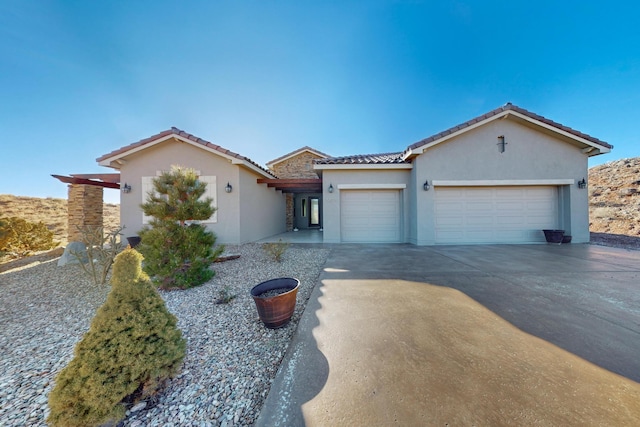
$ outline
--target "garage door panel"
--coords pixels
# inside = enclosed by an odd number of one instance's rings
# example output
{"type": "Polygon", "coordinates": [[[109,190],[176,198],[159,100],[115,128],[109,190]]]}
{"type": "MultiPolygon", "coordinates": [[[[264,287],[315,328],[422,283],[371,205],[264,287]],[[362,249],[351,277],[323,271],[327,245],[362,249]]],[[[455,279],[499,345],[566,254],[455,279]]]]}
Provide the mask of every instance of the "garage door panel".
{"type": "Polygon", "coordinates": [[[341,240],[345,242],[400,242],[400,191],[396,190],[342,190],[341,195],[341,240]]]}
{"type": "Polygon", "coordinates": [[[491,203],[483,200],[484,201],[470,201],[465,204],[461,204],[461,208],[464,209],[470,209],[481,212],[491,212],[493,211],[493,207],[491,203]]]}
{"type": "Polygon", "coordinates": [[[458,227],[464,225],[464,220],[465,219],[460,216],[449,216],[451,217],[446,217],[436,218],[436,228],[437,228],[445,226],[453,226],[458,227]]]}
{"type": "Polygon", "coordinates": [[[544,236],[541,230],[547,228],[558,228],[557,187],[544,187],[440,188],[436,189],[435,213],[436,243],[458,244],[463,243],[523,243],[544,242],[544,236]]]}
{"type": "Polygon", "coordinates": [[[494,218],[491,216],[475,216],[473,217],[469,217],[463,222],[470,226],[492,226],[494,222],[494,218]]]}
{"type": "Polygon", "coordinates": [[[523,222],[522,216],[516,215],[498,215],[496,218],[496,224],[503,228],[507,228],[511,226],[515,227],[519,227],[523,222]]]}

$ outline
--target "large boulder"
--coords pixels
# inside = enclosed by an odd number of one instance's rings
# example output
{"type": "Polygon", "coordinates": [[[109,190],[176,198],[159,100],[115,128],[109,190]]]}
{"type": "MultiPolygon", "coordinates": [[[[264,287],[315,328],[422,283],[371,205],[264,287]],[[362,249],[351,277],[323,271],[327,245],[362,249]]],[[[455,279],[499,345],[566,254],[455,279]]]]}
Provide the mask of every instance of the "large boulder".
{"type": "Polygon", "coordinates": [[[69,264],[80,264],[80,260],[84,263],[88,262],[88,258],[87,254],[86,245],[82,242],[75,241],[77,242],[70,242],[65,248],[63,255],[59,258],[58,262],[58,266],[63,266],[69,264]]]}

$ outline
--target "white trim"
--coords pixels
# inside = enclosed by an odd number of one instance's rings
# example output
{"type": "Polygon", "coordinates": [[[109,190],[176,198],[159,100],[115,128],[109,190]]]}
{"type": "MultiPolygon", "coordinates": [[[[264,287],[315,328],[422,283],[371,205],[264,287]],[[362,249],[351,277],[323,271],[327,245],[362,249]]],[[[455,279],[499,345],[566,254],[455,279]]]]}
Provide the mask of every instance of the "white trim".
{"type": "Polygon", "coordinates": [[[355,164],[357,165],[349,164],[314,164],[313,168],[317,170],[342,170],[365,169],[407,169],[412,169],[414,164],[402,163],[400,164],[355,164]]]}
{"type": "Polygon", "coordinates": [[[304,149],[300,149],[281,159],[267,163],[266,164],[267,167],[270,167],[274,165],[278,164],[303,153],[306,152],[316,155],[322,158],[327,158],[327,156],[321,153],[311,149],[305,148],[304,149]]]}
{"type": "Polygon", "coordinates": [[[587,152],[590,156],[598,154],[610,153],[610,149],[595,143],[569,132],[535,119],[513,110],[505,110],[495,115],[470,125],[430,142],[411,150],[407,150],[404,156],[404,159],[408,158],[413,155],[418,155],[425,152],[429,148],[465,133],[495,120],[507,118],[510,115],[512,115],[526,121],[578,142],[582,143],[598,151],[595,153],[587,152]]]}
{"type": "Polygon", "coordinates": [[[455,186],[459,187],[480,186],[486,186],[490,187],[497,186],[534,186],[541,185],[545,186],[552,185],[572,185],[576,183],[576,179],[539,179],[537,180],[433,180],[431,184],[434,186],[455,186]]]}
{"type": "Polygon", "coordinates": [[[344,190],[365,189],[369,190],[384,189],[395,189],[399,190],[402,189],[406,189],[406,184],[338,184],[337,187],[340,190],[344,190]]]}

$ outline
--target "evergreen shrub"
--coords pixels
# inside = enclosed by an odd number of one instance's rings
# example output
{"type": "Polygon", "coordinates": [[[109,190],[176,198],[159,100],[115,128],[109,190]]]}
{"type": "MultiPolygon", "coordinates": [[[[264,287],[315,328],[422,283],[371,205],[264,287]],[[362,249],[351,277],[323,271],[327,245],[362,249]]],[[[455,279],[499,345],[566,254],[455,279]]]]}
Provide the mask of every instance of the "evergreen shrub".
{"type": "Polygon", "coordinates": [[[105,303],[98,309],[89,330],[75,347],[73,360],[56,376],[55,386],[49,395],[50,414],[47,420],[52,426],[97,426],[109,422],[116,423],[124,417],[127,405],[156,393],[164,381],[176,374],[185,355],[186,344],[176,324],[176,317],[167,310],[163,300],[141,267],[143,256],[133,249],[126,249],[116,257],[111,278],[112,288],[105,303]]]}
{"type": "Polygon", "coordinates": [[[198,176],[193,169],[174,166],[153,180],[154,190],[148,194],[146,203],[141,205],[145,215],[151,216],[150,225],[140,230],[141,243],[138,249],[145,256],[144,268],[154,282],[163,289],[188,288],[204,283],[213,277],[215,272],[208,267],[224,251],[222,246],[215,247],[216,238],[215,234],[207,230],[205,226],[197,222],[209,219],[215,211],[211,204],[212,198],[202,198],[206,190],[206,183],[198,180],[198,176]]]}

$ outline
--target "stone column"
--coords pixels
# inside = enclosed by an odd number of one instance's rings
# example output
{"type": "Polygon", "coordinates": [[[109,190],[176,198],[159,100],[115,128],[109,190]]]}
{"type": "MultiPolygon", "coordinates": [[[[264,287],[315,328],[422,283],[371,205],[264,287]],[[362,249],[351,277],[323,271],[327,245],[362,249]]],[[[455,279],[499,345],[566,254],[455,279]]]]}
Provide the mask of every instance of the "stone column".
{"type": "Polygon", "coordinates": [[[286,193],[286,231],[292,231],[294,226],[294,194],[290,193],[286,193]]]}
{"type": "Polygon", "coordinates": [[[82,234],[79,229],[86,226],[99,227],[103,227],[103,187],[91,185],[77,184],[70,184],[68,192],[68,242],[82,241],[82,234]]]}

